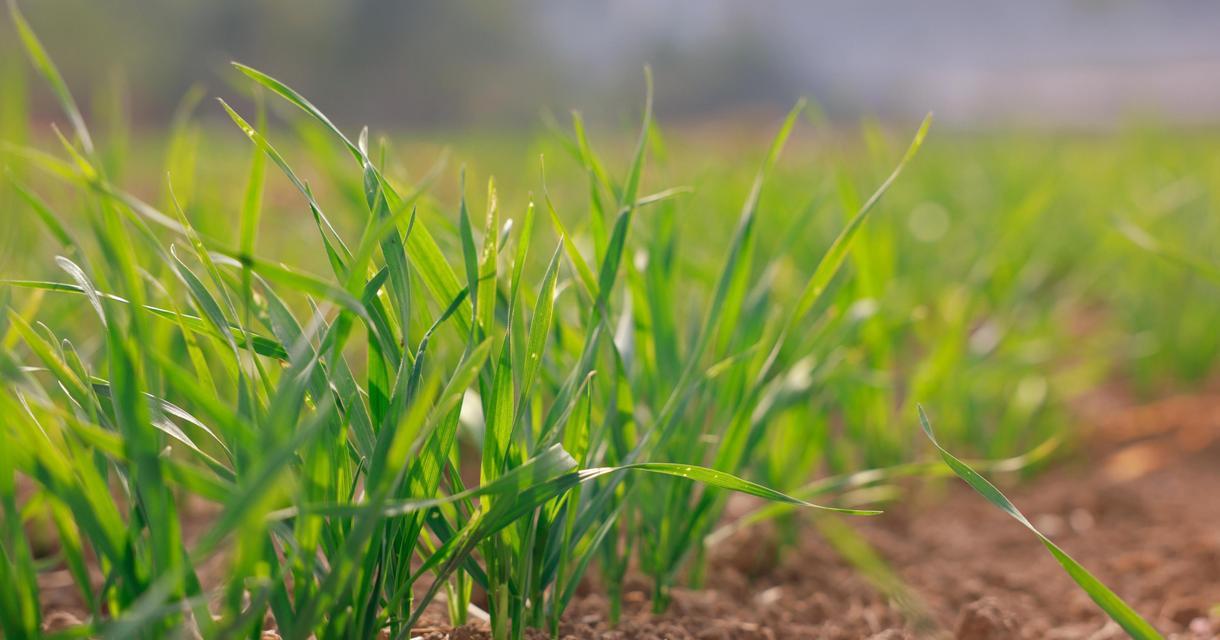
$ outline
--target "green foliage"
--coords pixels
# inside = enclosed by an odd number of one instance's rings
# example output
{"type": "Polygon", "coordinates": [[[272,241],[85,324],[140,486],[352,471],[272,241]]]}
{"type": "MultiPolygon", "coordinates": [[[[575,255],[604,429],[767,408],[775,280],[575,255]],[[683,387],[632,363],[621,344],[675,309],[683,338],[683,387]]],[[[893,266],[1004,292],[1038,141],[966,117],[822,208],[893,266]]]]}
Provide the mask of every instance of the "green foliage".
{"type": "Polygon", "coordinates": [[[953,472],[991,503],[1005,512],[1032,532],[1063,567],[1070,577],[1117,623],[1133,638],[1139,640],[1163,638],[1156,630],[1118,596],[1031,524],[1018,508],[991,483],[969,466],[954,456],[941,446],[934,434],[929,420],[920,406],[919,419],[924,433],[953,472]]]}
{"type": "Polygon", "coordinates": [[[250,67],[235,65],[254,90],[253,117],[235,99],[218,105],[250,144],[243,148],[193,117],[201,92],[186,96],[160,154],[136,154],[119,116],[94,136],[47,53],[13,6],[19,38],[71,125],[66,134],[27,130],[24,92],[4,94],[3,142],[6,254],[0,281],[0,430],[0,579],[0,613],[6,638],[40,636],[38,572],[54,564],[69,569],[88,613],[76,635],[156,637],[187,627],[206,637],[253,636],[269,615],[285,637],[405,637],[442,594],[453,622],[462,623],[483,593],[495,638],[522,637],[527,626],[558,633],[561,614],[593,566],[617,615],[627,567],[635,564],[653,581],[653,607],[662,610],[675,583],[702,580],[705,549],[733,532],[769,520],[794,537],[798,512],[817,517],[817,531],[927,629],[927,615],[880,558],[827,511],[862,516],[899,495],[898,477],[947,475],[966,463],[920,461],[908,424],[918,401],[944,408],[940,434],[947,445],[983,457],[974,468],[1009,473],[1042,464],[1057,443],[1072,441],[1062,404],[1115,368],[1144,384],[1203,377],[1220,348],[1213,329],[1215,296],[1196,298],[1189,314],[1175,300],[1197,284],[1165,285],[1166,272],[1132,265],[1131,247],[1111,231],[1116,209],[1129,237],[1175,261],[1203,265],[1191,235],[1208,226],[1208,155],[1189,145],[1163,159],[1169,174],[1148,173],[1146,141],[1075,142],[1047,157],[1046,143],[1020,136],[926,142],[928,118],[905,150],[874,125],[846,149],[821,136],[815,155],[801,144],[802,102],[779,124],[770,147],[747,162],[738,150],[688,162],[683,139],[666,139],[653,119],[650,73],[638,136],[602,158],[584,118],[573,113],[571,132],[514,149],[509,170],[484,191],[465,184],[480,168],[445,171],[443,157],[424,172],[366,131],[350,136],[289,85],[250,67]],[[24,525],[44,515],[54,528],[57,556],[40,557],[24,525]],[[744,518],[724,524],[727,491],[767,500],[744,518]],[[1099,307],[1106,319],[1078,332],[1075,321],[1099,307]],[[522,159],[544,150],[549,175],[522,159]]]}
{"type": "MultiPolygon", "coordinates": [[[[73,126],[74,139],[58,136],[66,159],[14,144],[10,156],[42,170],[85,203],[82,221],[63,216],[21,181],[16,190],[67,256],[55,259],[70,281],[5,279],[26,291],[81,294],[95,318],[35,320],[39,304],[9,311],[5,348],[5,440],[14,444],[3,459],[4,573],[16,587],[3,598],[7,636],[40,634],[36,567],[21,527],[14,480],[24,476],[54,514],[63,553],[92,612],[80,632],[111,637],[158,637],[185,626],[206,637],[249,636],[270,613],[284,637],[405,637],[437,594],[445,589],[455,623],[465,618],[473,585],[485,590],[495,638],[522,637],[526,626],[556,625],[587,567],[598,554],[651,534],[634,526],[652,505],[635,480],[734,491],[788,504],[859,515],[876,511],[820,506],[741,478],[749,457],[739,453],[716,468],[665,460],[688,435],[694,396],[707,392],[709,363],[728,357],[747,286],[761,171],[692,350],[665,364],[682,372],[660,406],[631,405],[638,348],[613,325],[633,320],[617,303],[642,275],[629,265],[633,222],[640,207],[662,205],[682,190],[640,196],[651,131],[651,78],[639,141],[622,183],[611,182],[579,129],[582,159],[616,208],[591,262],[562,234],[538,281],[525,274],[531,256],[533,204],[520,234],[503,224],[493,182],[479,238],[462,194],[457,229],[465,284],[429,228],[446,231],[434,204],[385,172],[384,152],[372,152],[366,130],[353,142],[305,98],[265,73],[237,65],[260,88],[299,108],[356,162],[358,198],[344,217],[361,228],[357,243],[348,244],[307,181],[269,141],[261,105],[257,128],[223,101],[222,107],[254,145],[236,218],[237,246],[200,228],[196,220],[221,213],[195,205],[192,175],[190,125],[179,124],[167,162],[189,175],[168,177],[168,213],[128,192],[109,177],[122,156],[102,160],[75,101],[15,5],[11,11],[36,69],[48,80],[73,126]],[[264,206],[267,158],[304,199],[332,273],[324,278],[255,255],[264,206]],[[464,440],[477,442],[478,485],[465,487],[464,440]],[[189,496],[216,504],[216,513],[201,524],[183,510],[189,496]],[[564,296],[563,254],[583,278],[576,293],[564,296]],[[218,554],[225,554],[223,580],[197,571],[218,554]],[[49,326],[84,332],[84,351],[49,326]],[[95,589],[85,566],[92,561],[106,579],[95,589]],[[188,545],[184,526],[198,528],[188,545]]],[[[766,165],[771,165],[797,114],[794,110],[766,165]]]]}

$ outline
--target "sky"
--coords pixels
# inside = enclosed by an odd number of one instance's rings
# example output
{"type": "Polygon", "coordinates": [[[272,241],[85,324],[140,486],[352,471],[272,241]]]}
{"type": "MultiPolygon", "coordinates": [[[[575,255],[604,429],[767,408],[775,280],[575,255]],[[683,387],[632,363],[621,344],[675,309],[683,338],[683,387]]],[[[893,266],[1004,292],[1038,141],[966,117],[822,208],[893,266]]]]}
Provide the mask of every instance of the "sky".
{"type": "MultiPolygon", "coordinates": [[[[74,86],[100,91],[110,78],[120,78],[139,123],[162,123],[191,84],[202,83],[213,96],[236,92],[228,60],[240,60],[288,81],[341,120],[374,122],[386,127],[490,127],[537,123],[543,110],[562,112],[574,107],[610,118],[638,111],[645,63],[655,70],[659,113],[670,119],[703,118],[759,109],[783,110],[801,95],[813,99],[835,118],[913,118],[934,110],[942,126],[978,127],[1010,124],[1083,127],[1109,126],[1137,116],[1206,125],[1220,119],[1220,3],[1201,0],[1028,0],[1017,3],[986,3],[951,0],[830,2],[819,0],[510,0],[489,3],[470,0],[167,0],[153,4],[140,0],[27,0],[21,6],[74,86]]],[[[0,52],[7,66],[16,56],[14,37],[0,37],[0,52]]],[[[13,34],[5,18],[1,33],[13,34]]]]}

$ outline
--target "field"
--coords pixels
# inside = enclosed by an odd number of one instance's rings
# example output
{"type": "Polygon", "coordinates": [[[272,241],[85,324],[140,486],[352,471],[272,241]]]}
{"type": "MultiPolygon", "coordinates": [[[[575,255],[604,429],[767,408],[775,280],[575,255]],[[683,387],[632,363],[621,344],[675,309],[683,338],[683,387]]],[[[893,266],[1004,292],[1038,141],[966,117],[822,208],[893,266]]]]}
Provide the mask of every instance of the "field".
{"type": "Polygon", "coordinates": [[[556,637],[1162,637],[1209,637],[1220,624],[1220,539],[1216,539],[1217,400],[1205,390],[1220,348],[1215,238],[1220,238],[1220,133],[1139,123],[1106,133],[940,131],[930,115],[924,122],[842,124],[801,101],[785,114],[667,126],[653,118],[652,78],[641,79],[638,130],[556,115],[541,133],[418,134],[341,129],[296,90],[265,72],[236,64],[222,101],[189,94],[170,128],[150,131],[99,108],[86,117],[31,28],[13,13],[31,67],[4,79],[0,105],[0,308],[0,549],[0,619],[5,637],[556,637]],[[45,94],[61,109],[46,122],[28,106],[45,94]]]}

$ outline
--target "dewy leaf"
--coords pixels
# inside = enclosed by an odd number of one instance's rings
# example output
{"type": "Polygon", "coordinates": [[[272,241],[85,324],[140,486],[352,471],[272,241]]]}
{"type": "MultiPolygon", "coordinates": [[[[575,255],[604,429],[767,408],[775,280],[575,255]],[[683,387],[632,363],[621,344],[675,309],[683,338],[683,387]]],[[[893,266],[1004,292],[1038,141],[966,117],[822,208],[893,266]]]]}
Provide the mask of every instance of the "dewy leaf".
{"type": "Polygon", "coordinates": [[[1118,624],[1133,638],[1139,640],[1163,638],[1158,631],[1147,622],[1117,595],[1031,524],[1016,506],[991,483],[941,446],[936,439],[929,420],[921,405],[918,409],[920,424],[929,441],[936,447],[944,461],[958,476],[995,506],[1001,509],[1034,533],[1078,585],[1118,624]]]}

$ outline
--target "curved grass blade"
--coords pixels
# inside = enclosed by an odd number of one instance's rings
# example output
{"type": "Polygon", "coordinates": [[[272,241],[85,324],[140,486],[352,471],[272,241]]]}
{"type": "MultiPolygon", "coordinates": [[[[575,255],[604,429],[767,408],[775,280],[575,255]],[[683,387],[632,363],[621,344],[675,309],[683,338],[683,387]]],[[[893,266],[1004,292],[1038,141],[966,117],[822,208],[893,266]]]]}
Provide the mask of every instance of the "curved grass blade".
{"type": "MultiPolygon", "coordinates": [[[[821,478],[790,492],[793,496],[806,500],[832,493],[845,496],[849,492],[875,487],[904,478],[915,477],[942,477],[953,474],[953,470],[940,461],[920,461],[900,464],[888,467],[870,469],[821,478]]],[[[1063,437],[1055,435],[1022,455],[994,460],[973,460],[969,462],[972,467],[986,471],[1002,473],[1011,473],[1032,467],[1049,458],[1061,445],[1063,437]]],[[[720,527],[704,538],[707,546],[713,546],[728,539],[737,532],[793,511],[797,506],[783,503],[770,503],[746,514],[720,527]]]]}
{"type": "Polygon", "coordinates": [[[27,203],[52,236],[65,248],[75,252],[79,251],[78,244],[67,229],[45,201],[26,188],[10,175],[9,183],[17,194],[27,203]]]}
{"type": "Polygon", "coordinates": [[[1220,284],[1220,267],[1208,262],[1202,258],[1190,254],[1175,247],[1168,246],[1131,221],[1124,219],[1119,219],[1117,223],[1119,231],[1129,240],[1141,248],[1179,266],[1187,268],[1205,277],[1214,283],[1220,284]]]}
{"type": "MultiPolygon", "coordinates": [[[[403,208],[404,199],[398,195],[381,173],[362,150],[316,107],[297,92],[281,82],[257,70],[238,63],[232,63],[239,71],[301,109],[338,137],[363,169],[369,172],[380,185],[381,195],[390,211],[397,211],[403,208]]],[[[426,287],[437,301],[444,303],[454,299],[462,288],[451,266],[446,260],[439,246],[423,224],[404,241],[407,256],[416,268],[426,287]]],[[[467,330],[467,319],[458,315],[459,330],[467,330]]],[[[463,312],[467,311],[472,301],[463,302],[463,312]]],[[[252,129],[247,125],[242,128],[250,136],[252,129]]],[[[227,109],[231,116],[236,114],[231,109],[227,109]]]]}
{"type": "Polygon", "coordinates": [[[103,326],[107,325],[106,317],[102,307],[101,298],[97,290],[82,268],[64,256],[56,256],[55,261],[59,267],[69,275],[77,284],[85,295],[97,314],[103,326]]]}
{"type": "MultiPolygon", "coordinates": [[[[226,336],[214,330],[211,324],[202,318],[150,305],[138,305],[144,310],[160,318],[172,321],[180,321],[191,330],[224,341],[229,340],[226,336]]],[[[22,280],[0,280],[0,285],[19,287],[40,290],[81,294],[87,293],[82,287],[73,284],[54,282],[22,280]]],[[[288,360],[288,353],[284,346],[276,340],[263,335],[251,334],[251,346],[257,354],[282,360],[288,360]]],[[[98,292],[103,299],[126,304],[131,304],[126,298],[112,294],[98,292]]],[[[230,324],[228,330],[231,337],[238,339],[243,338],[242,329],[230,324]]]]}
{"type": "Polygon", "coordinates": [[[308,186],[291,168],[281,154],[252,126],[223,100],[218,98],[219,103],[232,120],[255,145],[259,149],[275,164],[293,185],[305,198],[310,207],[312,213],[317,221],[324,240],[329,243],[329,239],[326,234],[327,231],[335,237],[338,249],[343,255],[350,259],[350,255],[340,236],[321,209],[308,186]]]}
{"type": "Polygon", "coordinates": [[[581,472],[582,481],[617,472],[634,470],[688,479],[711,487],[725,489],[758,497],[777,502],[792,504],[804,507],[851,515],[876,515],[882,512],[877,510],[839,508],[816,504],[766,487],[731,474],[700,466],[676,463],[645,462],[624,465],[616,467],[605,467],[590,469],[581,472]]]}
{"type": "MultiPolygon", "coordinates": [[[[227,479],[231,479],[231,470],[202,449],[175,423],[166,416],[159,416],[154,413],[150,424],[167,435],[188,447],[211,467],[227,479]]],[[[151,407],[155,407],[158,412],[180,419],[192,425],[207,435],[222,448],[226,456],[232,456],[222,440],[206,425],[180,407],[146,392],[145,395],[151,407]]],[[[90,383],[95,393],[100,397],[110,399],[112,395],[109,381],[93,378],[90,383]]]]}
{"type": "Polygon", "coordinates": [[[86,152],[93,154],[93,143],[82,116],[62,76],[19,9],[15,0],[9,0],[10,15],[17,28],[21,41],[33,65],[50,85],[56,97],[69,119],[86,152]]]}
{"type": "Polygon", "coordinates": [[[1032,524],[1011,501],[1006,498],[996,487],[970,467],[943,448],[936,439],[929,420],[921,405],[918,409],[920,424],[926,436],[937,449],[947,465],[963,480],[995,506],[1001,509],[1034,533],[1070,576],[1103,610],[1133,638],[1139,640],[1163,638],[1158,631],[1147,622],[1117,595],[1038,530],[1032,524]]]}
{"type": "Polygon", "coordinates": [[[326,116],[314,105],[294,90],[276,79],[255,69],[233,61],[233,66],[245,75],[274,92],[298,107],[320,122],[341,139],[344,144],[357,160],[364,162],[366,158],[365,154],[326,116]]]}
{"type": "Polygon", "coordinates": [[[825,291],[841,266],[859,230],[870,212],[918,151],[922,144],[932,123],[932,114],[929,113],[922,122],[905,154],[887,178],[860,208],[848,224],[835,239],[819,262],[801,295],[789,322],[786,333],[790,333],[796,323],[810,310],[825,291]]]}

